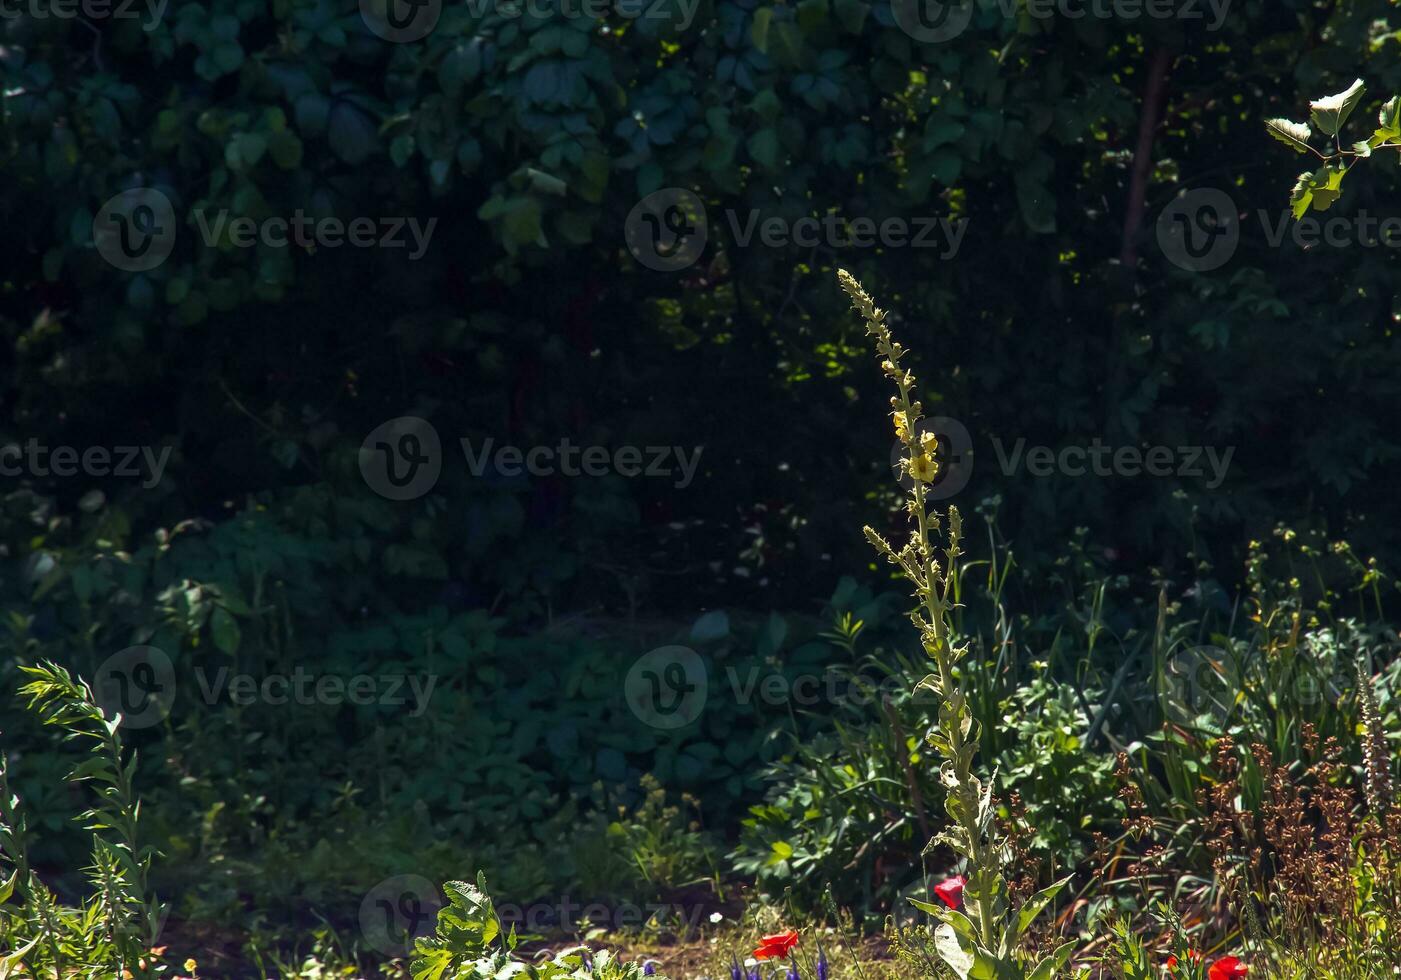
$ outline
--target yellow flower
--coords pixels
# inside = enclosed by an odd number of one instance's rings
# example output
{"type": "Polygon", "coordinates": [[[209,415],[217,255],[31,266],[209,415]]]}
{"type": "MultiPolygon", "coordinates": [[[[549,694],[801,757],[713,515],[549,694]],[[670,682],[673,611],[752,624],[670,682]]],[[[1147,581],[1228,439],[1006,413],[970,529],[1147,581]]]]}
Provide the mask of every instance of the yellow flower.
{"type": "Polygon", "coordinates": [[[914,478],[925,483],[932,482],[937,474],[938,470],[937,462],[930,456],[922,453],[913,456],[908,462],[908,470],[914,478]]]}
{"type": "Polygon", "coordinates": [[[938,442],[938,436],[932,432],[924,432],[921,436],[920,443],[921,449],[926,453],[932,454],[937,450],[938,442]]]}
{"type": "Polygon", "coordinates": [[[896,411],[894,415],[895,430],[899,439],[904,440],[907,438],[908,432],[906,413],[902,411],[896,411]]]}

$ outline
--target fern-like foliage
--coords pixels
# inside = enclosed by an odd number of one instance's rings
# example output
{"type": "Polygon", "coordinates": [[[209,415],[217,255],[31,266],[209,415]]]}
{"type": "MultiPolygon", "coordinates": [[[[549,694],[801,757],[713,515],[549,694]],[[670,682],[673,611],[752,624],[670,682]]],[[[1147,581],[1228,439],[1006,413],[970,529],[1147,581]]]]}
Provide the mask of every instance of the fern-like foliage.
{"type": "Polygon", "coordinates": [[[134,792],[135,753],[126,758],[120,734],[120,718],[106,718],[87,684],[53,663],[21,668],[29,679],[20,690],[43,723],[64,730],[65,740],[82,744],[87,751],[67,778],[86,785],[95,795],[95,803],[77,817],[92,834],[92,864],[84,871],[92,893],[79,907],[65,907],[32,870],[28,857],[30,835],[19,797],[11,789],[4,758],[0,758],[0,950],[0,980],[10,977],[127,976],[142,980],[163,975],[165,968],[152,952],[161,922],[161,907],[148,894],[148,878],[154,851],[138,843],[139,802],[134,792]]]}

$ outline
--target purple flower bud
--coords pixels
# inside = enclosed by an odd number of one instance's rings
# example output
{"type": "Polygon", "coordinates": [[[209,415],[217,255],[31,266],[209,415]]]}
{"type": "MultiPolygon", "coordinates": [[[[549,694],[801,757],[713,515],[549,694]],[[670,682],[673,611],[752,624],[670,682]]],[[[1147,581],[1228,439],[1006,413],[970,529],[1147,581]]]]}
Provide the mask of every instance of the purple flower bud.
{"type": "Polygon", "coordinates": [[[828,962],[825,956],[825,953],[820,951],[816,966],[816,976],[817,980],[828,980],[829,970],[828,962]]]}
{"type": "Polygon", "coordinates": [[[655,962],[651,960],[646,960],[643,965],[643,974],[646,976],[654,976],[656,973],[656,966],[655,962]]]}
{"type": "Polygon", "coordinates": [[[730,974],[732,980],[746,980],[742,969],[732,953],[732,964],[730,974]]]}

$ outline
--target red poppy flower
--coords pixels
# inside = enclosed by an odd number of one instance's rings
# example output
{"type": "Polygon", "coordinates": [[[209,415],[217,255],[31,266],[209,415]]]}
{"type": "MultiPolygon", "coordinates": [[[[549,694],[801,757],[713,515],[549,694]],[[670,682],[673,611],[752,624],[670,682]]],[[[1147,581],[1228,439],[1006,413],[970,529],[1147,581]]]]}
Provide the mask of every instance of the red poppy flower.
{"type": "Polygon", "coordinates": [[[1247,976],[1248,966],[1234,956],[1226,956],[1215,961],[1210,968],[1208,975],[1209,980],[1238,980],[1247,976]]]}
{"type": "Polygon", "coordinates": [[[790,930],[783,933],[762,937],[758,948],[752,954],[756,959],[783,958],[798,944],[799,936],[796,931],[790,930]]]}
{"type": "Polygon", "coordinates": [[[962,904],[962,894],[967,881],[965,876],[959,875],[946,880],[934,887],[934,892],[950,909],[958,909],[962,904]]]}

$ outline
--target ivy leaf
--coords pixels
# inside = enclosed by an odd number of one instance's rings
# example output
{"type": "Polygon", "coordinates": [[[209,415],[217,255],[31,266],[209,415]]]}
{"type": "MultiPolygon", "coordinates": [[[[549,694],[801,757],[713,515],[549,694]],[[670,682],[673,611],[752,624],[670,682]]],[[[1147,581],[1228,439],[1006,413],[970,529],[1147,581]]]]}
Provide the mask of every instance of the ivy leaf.
{"type": "Polygon", "coordinates": [[[1309,140],[1312,134],[1307,124],[1296,123],[1282,118],[1268,119],[1265,124],[1270,135],[1279,141],[1289,146],[1299,153],[1305,153],[1310,151],[1309,140]]]}
{"type": "Polygon", "coordinates": [[[1364,84],[1359,78],[1346,91],[1310,103],[1312,121],[1319,130],[1330,136],[1336,136],[1352,112],[1360,101],[1365,89],[1364,84]]]}

